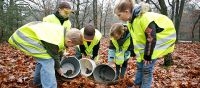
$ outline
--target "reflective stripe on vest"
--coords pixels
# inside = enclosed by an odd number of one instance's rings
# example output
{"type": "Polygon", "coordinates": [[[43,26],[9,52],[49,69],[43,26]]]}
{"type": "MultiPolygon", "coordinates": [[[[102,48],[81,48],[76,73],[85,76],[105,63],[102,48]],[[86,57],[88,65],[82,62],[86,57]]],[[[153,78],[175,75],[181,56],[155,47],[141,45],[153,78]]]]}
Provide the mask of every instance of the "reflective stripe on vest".
{"type": "Polygon", "coordinates": [[[47,52],[45,48],[43,46],[40,40],[44,40],[44,41],[49,43],[52,42],[52,44],[58,44],[60,50],[64,48],[64,31],[62,26],[59,26],[55,24],[43,22],[40,23],[36,24],[28,24],[23,26],[16,31],[9,39],[9,43],[17,48],[21,50],[27,54],[38,58],[47,59],[51,58],[51,57],[47,52]],[[50,38],[46,33],[47,33],[52,36],[50,38]],[[53,40],[56,39],[58,40],[53,42],[53,40]],[[45,33],[46,34],[46,38],[45,35],[45,33]],[[41,35],[43,36],[38,36],[41,35]],[[52,33],[53,32],[55,33],[52,33]],[[48,38],[50,39],[47,39],[48,38]]]}
{"type": "MultiPolygon", "coordinates": [[[[28,43],[36,47],[29,48],[22,45],[21,46],[25,48],[23,49],[27,48],[28,49],[25,49],[31,53],[35,53],[33,54],[37,53],[35,54],[40,53],[42,53],[37,51],[38,50],[45,50],[43,46],[37,42],[29,38],[19,31],[17,29],[16,33],[17,37],[18,35],[20,39],[22,39],[28,43]],[[34,48],[35,48],[35,49],[34,50],[34,48]],[[36,51],[36,49],[37,49],[37,50],[36,51]]],[[[16,44],[17,44],[17,43],[13,36],[11,38],[13,39],[16,44]]],[[[19,43],[19,45],[20,45],[20,44],[19,43]]]]}
{"type": "MultiPolygon", "coordinates": [[[[61,24],[58,18],[53,14],[49,15],[48,16],[43,18],[43,21],[46,22],[52,23],[59,24],[61,25],[61,24]]],[[[69,30],[71,29],[71,24],[70,20],[66,20],[66,22],[65,20],[62,26],[66,29],[69,30]]]]}
{"type": "MultiPolygon", "coordinates": [[[[87,55],[92,55],[93,50],[94,46],[98,44],[102,36],[102,35],[96,28],[95,30],[95,34],[94,38],[88,47],[87,41],[83,41],[83,44],[85,47],[86,48],[85,51],[87,55]]],[[[84,34],[84,28],[81,29],[82,34],[84,34]]]]}
{"type": "Polygon", "coordinates": [[[144,53],[146,42],[145,31],[149,24],[153,21],[159,26],[159,27],[165,29],[162,32],[156,33],[156,45],[153,52],[152,57],[152,59],[156,59],[165,55],[169,53],[173,52],[175,44],[176,38],[176,32],[172,21],[167,17],[163,15],[155,13],[150,12],[146,12],[140,16],[136,17],[133,22],[134,23],[129,23],[128,21],[128,28],[130,32],[133,39],[134,49],[134,51],[136,54],[137,61],[140,62],[144,59],[144,53]]]}
{"type": "Polygon", "coordinates": [[[21,50],[27,54],[35,57],[47,59],[51,58],[49,54],[47,53],[46,52],[46,51],[42,45],[41,45],[37,42],[27,37],[19,31],[17,30],[15,34],[10,37],[9,42],[10,43],[13,45],[14,42],[15,45],[14,46],[21,50]]]}
{"type": "MultiPolygon", "coordinates": [[[[116,49],[116,52],[115,52],[115,58],[114,58],[114,61],[117,65],[120,65],[123,64],[124,61],[125,60],[125,52],[126,52],[130,44],[130,36],[126,40],[121,47],[119,46],[119,44],[117,43],[117,40],[114,39],[114,38],[111,38],[111,40],[116,49]],[[120,48],[122,48],[120,49],[120,48]]],[[[130,57],[130,55],[127,58],[129,58],[130,57]]]]}

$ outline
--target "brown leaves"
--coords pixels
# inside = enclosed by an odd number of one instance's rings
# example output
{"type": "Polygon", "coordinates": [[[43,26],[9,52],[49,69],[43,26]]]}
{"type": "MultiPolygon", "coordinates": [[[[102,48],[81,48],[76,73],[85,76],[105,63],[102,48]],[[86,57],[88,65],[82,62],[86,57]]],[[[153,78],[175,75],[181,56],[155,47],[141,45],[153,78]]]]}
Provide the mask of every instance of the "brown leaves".
{"type": "Polygon", "coordinates": [[[30,56],[25,55],[21,52],[18,50],[14,49],[7,43],[4,43],[0,44],[0,55],[1,53],[0,62],[0,75],[0,85],[2,88],[17,87],[27,87],[27,85],[29,81],[32,77],[31,78],[32,71],[33,73],[34,66],[33,64],[35,63],[33,59],[34,58],[28,57],[30,56]]]}
{"type": "MultiPolygon", "coordinates": [[[[163,68],[162,66],[163,62],[163,58],[158,60],[155,67],[153,77],[154,75],[154,77],[152,85],[153,88],[195,88],[199,86],[200,86],[200,43],[180,43],[176,45],[174,54],[173,52],[173,57],[174,65],[168,68],[163,68]]],[[[29,84],[31,79],[32,81],[33,79],[33,73],[35,65],[35,61],[33,58],[23,54],[23,53],[18,50],[14,49],[7,43],[1,43],[0,46],[0,87],[3,88],[19,87],[20,88],[30,88],[29,84]]],[[[133,58],[129,60],[127,69],[126,74],[124,79],[119,79],[117,84],[108,84],[110,85],[96,83],[92,77],[87,78],[83,76],[79,76],[71,80],[67,81],[61,81],[63,82],[58,81],[58,84],[59,88],[125,88],[128,86],[134,86],[133,82],[135,77],[136,69],[136,60],[137,59],[133,58]]],[[[100,63],[107,63],[107,54],[108,50],[109,38],[103,38],[101,42],[100,50],[99,51],[100,59],[100,63]]],[[[74,55],[73,49],[70,49],[69,54],[74,55]]]]}

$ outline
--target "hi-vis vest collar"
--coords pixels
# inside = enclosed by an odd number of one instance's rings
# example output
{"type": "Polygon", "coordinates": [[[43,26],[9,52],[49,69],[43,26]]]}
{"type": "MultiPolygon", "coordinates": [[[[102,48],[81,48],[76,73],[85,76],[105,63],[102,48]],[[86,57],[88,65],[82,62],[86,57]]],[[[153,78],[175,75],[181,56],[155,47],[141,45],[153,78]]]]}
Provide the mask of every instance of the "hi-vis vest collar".
{"type": "MultiPolygon", "coordinates": [[[[126,39],[122,46],[118,46],[120,45],[116,42],[118,41],[113,38],[111,38],[111,40],[116,49],[114,61],[117,65],[119,65],[123,64],[123,63],[125,59],[125,53],[127,50],[130,44],[130,32],[126,37],[126,39]]],[[[128,59],[130,56],[129,54],[128,59]]]]}
{"type": "MultiPolygon", "coordinates": [[[[46,22],[52,23],[59,24],[61,25],[61,24],[58,18],[53,14],[49,15],[48,16],[43,18],[43,21],[46,22]]],[[[69,30],[71,29],[71,24],[70,20],[66,20],[66,22],[65,20],[62,26],[66,29],[69,30]]]]}
{"type": "MultiPolygon", "coordinates": [[[[87,41],[83,41],[83,45],[85,46],[86,50],[85,51],[87,55],[91,55],[92,57],[93,47],[98,44],[102,36],[102,35],[96,28],[95,30],[95,34],[94,38],[90,44],[89,46],[87,43],[87,41]]],[[[84,28],[81,29],[82,34],[84,34],[84,28]]]]}
{"type": "Polygon", "coordinates": [[[124,43],[123,42],[123,46],[118,46],[120,45],[116,42],[118,41],[113,38],[111,38],[111,40],[116,49],[117,52],[122,51],[126,51],[128,48],[130,44],[130,33],[126,36],[125,40],[126,39],[124,43]]]}

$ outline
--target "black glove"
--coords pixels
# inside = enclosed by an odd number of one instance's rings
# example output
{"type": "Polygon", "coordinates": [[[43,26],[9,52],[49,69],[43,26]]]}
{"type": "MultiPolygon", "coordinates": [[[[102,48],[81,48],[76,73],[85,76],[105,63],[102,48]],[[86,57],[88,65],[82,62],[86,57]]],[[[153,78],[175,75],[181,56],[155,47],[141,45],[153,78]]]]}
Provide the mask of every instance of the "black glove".
{"type": "Polygon", "coordinates": [[[133,52],[135,51],[131,52],[131,57],[135,57],[137,55],[133,52]]]}

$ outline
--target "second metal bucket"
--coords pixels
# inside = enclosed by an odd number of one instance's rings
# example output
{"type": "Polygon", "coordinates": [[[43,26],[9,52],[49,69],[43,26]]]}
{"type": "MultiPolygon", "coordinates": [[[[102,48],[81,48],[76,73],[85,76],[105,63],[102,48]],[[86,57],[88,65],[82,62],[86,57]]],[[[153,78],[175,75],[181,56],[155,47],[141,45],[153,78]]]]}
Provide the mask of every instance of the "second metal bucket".
{"type": "Polygon", "coordinates": [[[79,60],[81,67],[81,75],[86,76],[87,77],[92,75],[94,70],[96,66],[96,64],[93,60],[85,58],[83,58],[79,60]]]}

